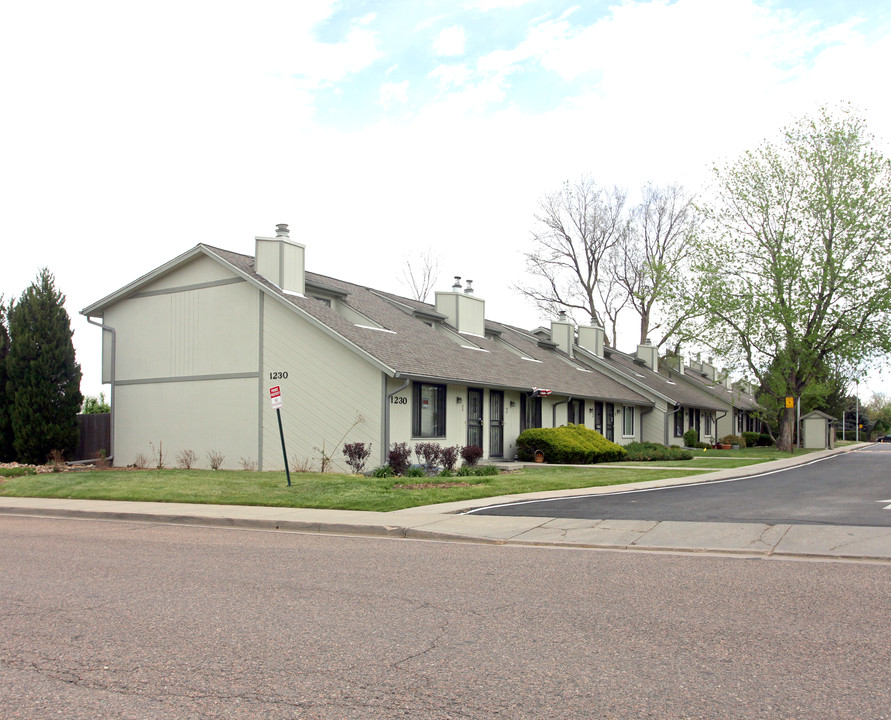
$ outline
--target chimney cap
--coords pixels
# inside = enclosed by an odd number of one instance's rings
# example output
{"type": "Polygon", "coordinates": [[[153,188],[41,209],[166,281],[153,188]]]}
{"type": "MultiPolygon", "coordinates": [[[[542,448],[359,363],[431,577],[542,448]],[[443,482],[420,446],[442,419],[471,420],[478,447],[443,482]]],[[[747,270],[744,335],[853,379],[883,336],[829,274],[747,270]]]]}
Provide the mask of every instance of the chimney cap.
{"type": "Polygon", "coordinates": [[[472,282],[474,282],[470,279],[466,279],[466,286],[464,290],[465,295],[466,294],[473,294],[474,291],[472,287],[472,282]]]}
{"type": "Polygon", "coordinates": [[[452,287],[453,290],[460,290],[462,286],[461,285],[461,276],[454,276],[455,282],[452,287]]]}
{"type": "Polygon", "coordinates": [[[289,237],[289,230],[287,224],[276,224],[276,237],[289,237]]]}

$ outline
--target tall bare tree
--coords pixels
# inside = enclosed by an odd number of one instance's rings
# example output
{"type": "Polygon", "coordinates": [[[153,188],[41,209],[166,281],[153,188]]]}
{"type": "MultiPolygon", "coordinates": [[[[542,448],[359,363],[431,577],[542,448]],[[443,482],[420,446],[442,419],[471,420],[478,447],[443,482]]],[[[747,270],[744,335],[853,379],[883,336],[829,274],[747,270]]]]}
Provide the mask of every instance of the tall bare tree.
{"type": "Polygon", "coordinates": [[[439,257],[434,255],[429,248],[407,259],[403,272],[403,280],[408,287],[412,298],[420,302],[424,302],[440,276],[439,257]]]}
{"type": "Polygon", "coordinates": [[[699,222],[692,195],[686,193],[680,185],[674,184],[664,187],[648,185],[643,188],[641,203],[633,210],[630,230],[611,255],[611,279],[622,288],[625,297],[640,318],[640,344],[644,343],[652,331],[663,328],[662,335],[656,345],[661,346],[677,332],[685,319],[685,312],[671,312],[667,302],[682,279],[682,269],[688,257],[699,222]],[[663,304],[666,311],[659,322],[655,320],[654,313],[663,304]]]}
{"type": "Polygon", "coordinates": [[[625,210],[626,194],[618,188],[600,188],[590,176],[584,176],[573,184],[567,181],[559,192],[547,195],[541,200],[532,237],[534,250],[526,254],[527,272],[534,277],[532,284],[514,284],[514,289],[533,302],[547,316],[556,316],[560,310],[581,311],[604,327],[605,309],[597,288],[603,280],[606,256],[621,240],[629,227],[625,210]]]}

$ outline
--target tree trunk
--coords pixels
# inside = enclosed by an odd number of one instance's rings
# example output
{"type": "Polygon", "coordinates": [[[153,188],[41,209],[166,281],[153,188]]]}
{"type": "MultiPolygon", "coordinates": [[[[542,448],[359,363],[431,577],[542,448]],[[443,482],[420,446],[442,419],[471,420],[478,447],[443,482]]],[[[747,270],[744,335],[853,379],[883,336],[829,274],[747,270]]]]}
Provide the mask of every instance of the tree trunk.
{"type": "Polygon", "coordinates": [[[795,412],[794,408],[787,408],[783,410],[777,442],[778,449],[785,452],[792,452],[794,417],[795,412]]]}

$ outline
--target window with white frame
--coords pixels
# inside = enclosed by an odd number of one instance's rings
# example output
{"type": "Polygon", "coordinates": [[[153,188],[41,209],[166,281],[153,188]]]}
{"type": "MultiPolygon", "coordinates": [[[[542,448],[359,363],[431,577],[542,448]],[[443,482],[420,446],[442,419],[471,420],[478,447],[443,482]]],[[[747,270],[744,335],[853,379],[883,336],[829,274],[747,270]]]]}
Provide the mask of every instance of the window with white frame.
{"type": "Polygon", "coordinates": [[[623,406],[623,437],[630,437],[634,436],[634,406],[623,406]]]}
{"type": "Polygon", "coordinates": [[[433,437],[445,437],[445,426],[446,386],[439,384],[414,383],[413,420],[413,436],[426,438],[433,437]]]}
{"type": "Polygon", "coordinates": [[[711,413],[704,413],[704,434],[707,436],[711,436],[712,432],[711,426],[712,424],[712,418],[711,413]]]}

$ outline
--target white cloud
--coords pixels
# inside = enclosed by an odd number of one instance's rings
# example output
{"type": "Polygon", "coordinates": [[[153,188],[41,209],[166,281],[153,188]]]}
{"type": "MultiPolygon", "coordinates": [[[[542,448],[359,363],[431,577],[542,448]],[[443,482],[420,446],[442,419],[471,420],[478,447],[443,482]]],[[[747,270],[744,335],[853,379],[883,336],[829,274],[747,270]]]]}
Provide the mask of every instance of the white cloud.
{"type": "Polygon", "coordinates": [[[380,102],[385,108],[389,108],[396,104],[405,104],[408,99],[408,93],[409,81],[393,82],[384,83],[381,87],[380,92],[380,102]]]}
{"type": "MultiPolygon", "coordinates": [[[[76,316],[77,311],[201,241],[251,254],[253,235],[272,232],[276,222],[290,222],[293,236],[306,243],[309,269],[385,288],[397,274],[403,256],[421,240],[443,254],[443,283],[453,274],[473,277],[492,318],[533,327],[540,319],[508,289],[523,276],[523,258],[538,197],[585,172],[633,190],[644,180],[680,180],[694,189],[705,179],[709,163],[751,147],[796,115],[812,111],[819,103],[850,99],[862,108],[888,150],[891,109],[884,76],[891,53],[891,35],[874,38],[854,22],[817,26],[789,12],[750,0],[651,2],[623,2],[587,29],[572,25],[573,17],[531,22],[525,38],[508,48],[483,54],[478,62],[444,63],[412,81],[392,82],[408,61],[384,55],[390,47],[369,18],[352,22],[336,44],[319,41],[318,24],[333,19],[331,2],[265,3],[245,14],[227,5],[157,2],[147,11],[125,3],[86,0],[45,13],[36,3],[11,4],[0,27],[0,68],[0,92],[9,111],[0,116],[0,132],[8,139],[0,166],[0,235],[16,245],[15,262],[0,264],[0,294],[20,293],[45,263],[55,272],[75,322],[75,342],[85,370],[84,392],[98,395],[99,332],[76,316]],[[319,88],[342,93],[339,103],[349,102],[349,79],[382,58],[376,99],[388,109],[385,122],[344,131],[321,125],[315,112],[319,88]],[[570,91],[554,109],[521,111],[511,103],[528,67],[543,68],[570,91]],[[407,101],[425,94],[424,82],[435,84],[434,101],[420,108],[407,101]],[[344,212],[345,167],[349,169],[349,212],[344,212]]],[[[435,24],[475,30],[466,17],[451,15],[435,24]]]]}
{"type": "Polygon", "coordinates": [[[464,54],[466,41],[464,28],[461,26],[452,26],[442,30],[438,35],[433,46],[434,53],[439,56],[458,56],[464,54]]]}

